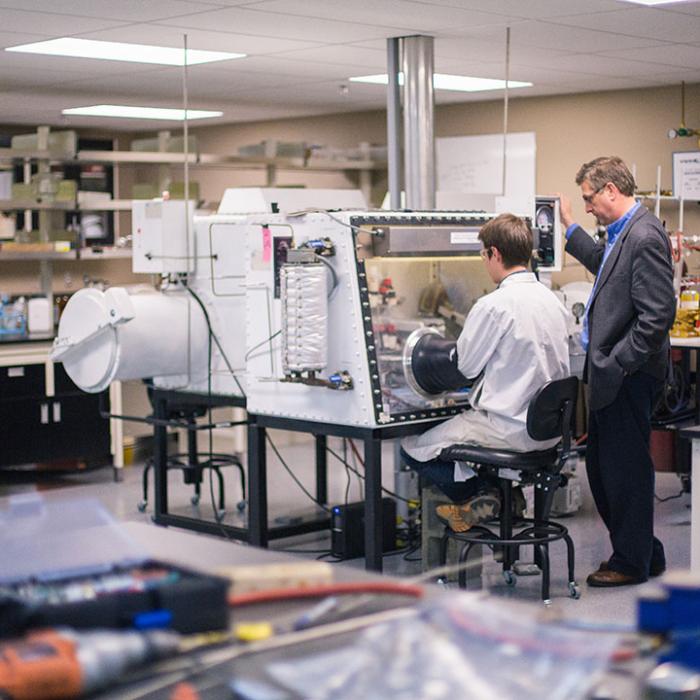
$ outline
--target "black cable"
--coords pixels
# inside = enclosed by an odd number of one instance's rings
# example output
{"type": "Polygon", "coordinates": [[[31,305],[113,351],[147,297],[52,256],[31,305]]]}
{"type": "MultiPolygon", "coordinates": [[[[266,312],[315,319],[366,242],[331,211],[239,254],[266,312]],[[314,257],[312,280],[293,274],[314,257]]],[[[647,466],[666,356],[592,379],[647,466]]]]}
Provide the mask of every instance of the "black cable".
{"type": "MultiPolygon", "coordinates": [[[[182,280],[183,285],[198,304],[203,312],[208,329],[207,377],[207,393],[208,405],[207,412],[209,424],[208,432],[209,452],[209,459],[212,460],[214,455],[213,444],[212,394],[212,373],[211,369],[212,359],[212,339],[216,340],[208,313],[206,308],[199,296],[188,286],[186,280],[182,280]]],[[[208,480],[210,499],[215,521],[217,525],[221,526],[224,514],[219,512],[213,485],[213,469],[209,469],[209,478],[208,480]]],[[[220,530],[225,539],[234,540],[223,526],[220,530]]],[[[231,373],[244,398],[246,396],[234,372],[231,373]]],[[[228,361],[223,352],[219,343],[217,342],[219,348],[228,366],[228,361]]]]}
{"type": "Polygon", "coordinates": [[[677,494],[662,498],[655,494],[654,493],[654,497],[658,503],[662,503],[679,498],[684,495],[685,491],[684,489],[680,489],[682,490],[677,494]]]}
{"type": "Polygon", "coordinates": [[[248,350],[244,357],[244,361],[248,360],[250,356],[254,351],[275,339],[275,338],[281,334],[281,330],[279,330],[273,334],[269,337],[263,341],[257,344],[248,350]]]}
{"type": "Polygon", "coordinates": [[[311,500],[325,511],[331,513],[330,508],[316,499],[304,486],[292,471],[284,460],[268,434],[266,434],[266,441],[269,443],[275,454],[287,472],[303,493],[311,500]]]}
{"type": "Polygon", "coordinates": [[[346,480],[346,484],[344,500],[345,507],[347,508],[349,500],[349,494],[351,483],[351,472],[347,464],[347,447],[346,438],[343,438],[343,453],[345,465],[346,480]]]}
{"type": "MultiPolygon", "coordinates": [[[[364,480],[365,476],[361,475],[359,471],[354,468],[348,463],[343,460],[342,457],[332,450],[331,448],[327,447],[327,451],[339,461],[356,474],[359,478],[364,480]]],[[[384,487],[381,487],[382,491],[392,497],[409,504],[414,502],[395,493],[384,487]]]]}
{"type": "MultiPolygon", "coordinates": [[[[214,332],[208,312],[200,297],[190,287],[184,279],[182,283],[184,287],[197,302],[203,312],[211,340],[213,339],[227,367],[237,386],[242,397],[245,398],[246,394],[218,338],[214,332]]],[[[211,377],[211,366],[209,363],[209,374],[211,377]]]]}

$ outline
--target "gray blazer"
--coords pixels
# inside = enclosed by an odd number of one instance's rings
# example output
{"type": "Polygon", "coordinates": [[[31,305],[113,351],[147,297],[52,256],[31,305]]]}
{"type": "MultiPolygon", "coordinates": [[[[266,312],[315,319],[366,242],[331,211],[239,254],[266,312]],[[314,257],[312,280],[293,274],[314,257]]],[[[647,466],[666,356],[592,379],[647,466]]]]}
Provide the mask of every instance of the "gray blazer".
{"type": "MultiPolygon", "coordinates": [[[[588,317],[589,345],[583,379],[589,384],[590,410],[600,410],[615,400],[625,375],[641,371],[661,379],[667,374],[670,346],[668,334],[674,320],[676,307],[670,241],[660,221],[641,205],[621,233],[605,263],[589,306],[588,317]]],[[[597,244],[582,228],[577,227],[569,238],[565,248],[592,273],[596,275],[603,259],[604,245],[597,244]]]]}

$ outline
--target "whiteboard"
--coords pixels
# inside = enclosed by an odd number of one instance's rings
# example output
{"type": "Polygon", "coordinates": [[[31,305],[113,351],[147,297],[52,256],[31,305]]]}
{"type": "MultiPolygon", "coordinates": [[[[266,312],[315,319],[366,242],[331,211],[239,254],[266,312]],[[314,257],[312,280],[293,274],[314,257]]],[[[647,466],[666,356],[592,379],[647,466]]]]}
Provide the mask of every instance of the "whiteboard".
{"type": "Polygon", "coordinates": [[[673,152],[673,195],[680,198],[700,201],[700,151],[691,151],[687,152],[673,152]]]}
{"type": "Polygon", "coordinates": [[[510,211],[519,215],[534,216],[536,165],[536,137],[534,132],[509,133],[506,138],[506,187],[503,193],[503,134],[438,138],[436,144],[437,190],[444,192],[495,196],[495,212],[510,211]]]}

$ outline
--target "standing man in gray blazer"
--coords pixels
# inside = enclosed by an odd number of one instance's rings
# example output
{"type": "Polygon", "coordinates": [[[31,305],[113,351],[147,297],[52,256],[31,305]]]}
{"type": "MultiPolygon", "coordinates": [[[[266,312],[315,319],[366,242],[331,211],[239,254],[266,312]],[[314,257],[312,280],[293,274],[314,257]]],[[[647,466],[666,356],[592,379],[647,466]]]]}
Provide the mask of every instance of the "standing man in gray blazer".
{"type": "Polygon", "coordinates": [[[586,462],[588,477],[597,509],[609,532],[613,552],[586,580],[590,586],[609,587],[639,583],[665,571],[664,547],[653,533],[654,469],[649,450],[652,411],[669,365],[669,333],[676,311],[670,241],[660,221],[634,199],[634,179],[624,162],[619,157],[601,157],[582,165],[576,177],[588,213],[607,228],[607,243],[598,245],[573,219],[570,200],[561,196],[561,220],[566,229],[566,250],[597,277],[585,312],[581,342],[587,352],[584,378],[589,388],[589,420],[586,462]]]}

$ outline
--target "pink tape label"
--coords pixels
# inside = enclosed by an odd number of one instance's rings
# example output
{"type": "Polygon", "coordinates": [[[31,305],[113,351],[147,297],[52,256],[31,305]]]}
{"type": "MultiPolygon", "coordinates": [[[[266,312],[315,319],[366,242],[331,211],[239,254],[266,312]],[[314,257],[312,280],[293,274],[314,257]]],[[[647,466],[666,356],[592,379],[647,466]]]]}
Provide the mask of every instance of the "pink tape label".
{"type": "Polygon", "coordinates": [[[262,255],[264,263],[270,262],[272,258],[272,235],[269,227],[263,225],[262,229],[263,241],[263,250],[262,255]]]}

